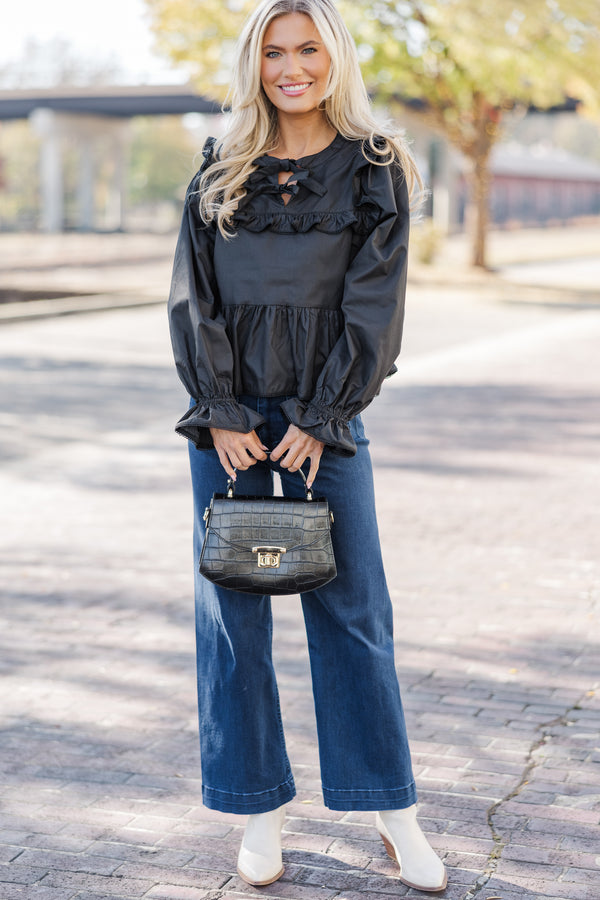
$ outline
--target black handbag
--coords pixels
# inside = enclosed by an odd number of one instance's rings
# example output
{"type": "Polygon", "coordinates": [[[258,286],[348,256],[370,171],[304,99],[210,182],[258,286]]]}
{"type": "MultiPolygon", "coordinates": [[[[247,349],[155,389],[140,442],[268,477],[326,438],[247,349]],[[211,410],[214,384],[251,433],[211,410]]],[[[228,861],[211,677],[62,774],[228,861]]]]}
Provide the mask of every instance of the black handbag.
{"type": "Polygon", "coordinates": [[[254,594],[292,594],[309,591],[328,584],[337,574],[331,538],[331,527],[334,517],[325,498],[314,498],[311,490],[307,488],[304,473],[299,470],[304,480],[306,499],[280,497],[236,496],[233,481],[229,479],[226,494],[215,493],[204,515],[206,530],[199,563],[199,572],[211,582],[232,590],[254,594]]]}

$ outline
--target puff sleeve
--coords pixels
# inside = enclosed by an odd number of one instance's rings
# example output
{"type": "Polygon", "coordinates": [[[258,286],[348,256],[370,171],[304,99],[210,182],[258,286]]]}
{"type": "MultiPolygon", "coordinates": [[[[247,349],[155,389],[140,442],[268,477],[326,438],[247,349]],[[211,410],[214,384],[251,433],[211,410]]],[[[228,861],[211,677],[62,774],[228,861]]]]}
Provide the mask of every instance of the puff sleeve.
{"type": "Polygon", "coordinates": [[[357,451],[347,423],[368,405],[380,391],[384,378],[395,370],[394,362],[400,351],[404,314],[410,213],[406,182],[399,165],[382,166],[366,163],[362,174],[360,206],[378,210],[375,224],[349,266],[345,277],[342,304],[343,330],[321,370],[313,396],[309,399],[293,398],[282,403],[283,410],[290,421],[340,455],[351,456],[357,451]]]}
{"type": "Polygon", "coordinates": [[[200,217],[196,195],[201,169],[188,188],[180,231],[176,249],[168,308],[170,332],[177,373],[194,402],[177,424],[176,431],[193,442],[198,449],[213,447],[209,428],[214,427],[248,433],[264,422],[264,418],[251,409],[237,402],[233,394],[234,372],[234,359],[224,320],[219,310],[218,295],[213,262],[213,256],[216,228],[214,224],[206,225],[200,217]]]}

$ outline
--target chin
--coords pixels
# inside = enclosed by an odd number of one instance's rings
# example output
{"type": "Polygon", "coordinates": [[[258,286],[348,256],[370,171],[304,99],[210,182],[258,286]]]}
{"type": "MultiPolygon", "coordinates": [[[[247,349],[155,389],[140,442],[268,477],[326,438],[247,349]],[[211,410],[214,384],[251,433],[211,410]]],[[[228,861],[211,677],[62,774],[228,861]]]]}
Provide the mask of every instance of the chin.
{"type": "Polygon", "coordinates": [[[279,110],[286,113],[306,114],[317,111],[320,106],[320,102],[315,102],[315,99],[301,98],[289,98],[280,95],[275,98],[270,98],[273,105],[279,110]]]}

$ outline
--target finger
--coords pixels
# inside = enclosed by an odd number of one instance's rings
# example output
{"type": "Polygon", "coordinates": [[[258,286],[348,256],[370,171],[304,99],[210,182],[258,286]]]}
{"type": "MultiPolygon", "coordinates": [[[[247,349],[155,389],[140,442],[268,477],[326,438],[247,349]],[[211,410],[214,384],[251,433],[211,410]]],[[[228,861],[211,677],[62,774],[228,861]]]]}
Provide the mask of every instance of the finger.
{"type": "Polygon", "coordinates": [[[320,454],[316,457],[311,457],[311,464],[307,479],[307,488],[311,488],[318,471],[320,464],[320,454]]]}
{"type": "Polygon", "coordinates": [[[248,446],[252,449],[253,455],[257,451],[260,457],[260,450],[263,453],[268,453],[269,448],[265,446],[263,442],[259,438],[255,430],[245,436],[249,438],[249,442],[248,446]]]}
{"type": "Polygon", "coordinates": [[[266,459],[266,452],[254,431],[246,434],[242,433],[229,433],[227,441],[227,449],[236,454],[243,459],[248,455],[253,458],[253,461],[266,459]]]}
{"type": "Polygon", "coordinates": [[[253,456],[255,460],[265,460],[267,457],[267,449],[260,442],[256,441],[245,447],[244,449],[253,456]]]}
{"type": "Polygon", "coordinates": [[[226,453],[222,449],[218,448],[217,451],[219,458],[220,463],[225,470],[228,475],[235,481],[236,479],[236,475],[235,470],[231,464],[229,459],[226,453]]]}
{"type": "Polygon", "coordinates": [[[244,447],[240,452],[237,447],[229,451],[228,455],[235,468],[245,471],[250,467],[256,464],[257,460],[247,452],[244,447]]]}
{"type": "MultiPolygon", "coordinates": [[[[252,453],[251,444],[246,435],[229,434],[222,440],[218,442],[218,446],[222,448],[228,455],[234,465],[247,465],[252,464],[256,461],[252,453]]],[[[261,453],[257,449],[255,453],[261,453]]]]}
{"type": "Polygon", "coordinates": [[[270,456],[271,460],[276,462],[280,459],[282,455],[288,451],[291,444],[290,440],[284,437],[280,443],[271,451],[270,456]]]}
{"type": "Polygon", "coordinates": [[[292,446],[287,452],[281,462],[281,466],[287,469],[291,472],[296,472],[303,464],[306,458],[306,454],[300,449],[292,446]]]}

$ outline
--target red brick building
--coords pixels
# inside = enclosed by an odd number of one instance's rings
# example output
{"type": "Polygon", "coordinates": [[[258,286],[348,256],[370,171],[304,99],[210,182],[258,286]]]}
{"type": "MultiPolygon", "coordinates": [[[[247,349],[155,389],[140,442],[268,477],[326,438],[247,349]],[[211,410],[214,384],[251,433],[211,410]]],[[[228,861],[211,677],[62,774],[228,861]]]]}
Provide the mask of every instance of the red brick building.
{"type": "Polygon", "coordinates": [[[501,226],[512,222],[527,225],[555,223],[560,224],[579,218],[600,216],[600,164],[581,158],[562,150],[541,146],[526,146],[515,144],[504,144],[496,146],[492,161],[493,181],[491,191],[490,206],[491,218],[494,223],[501,226]]]}

